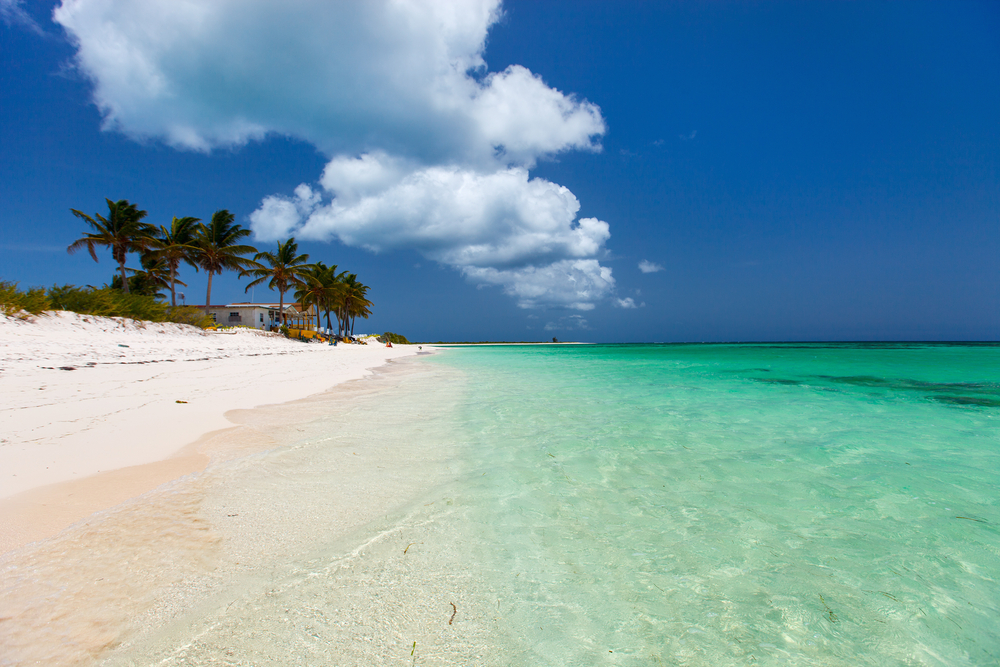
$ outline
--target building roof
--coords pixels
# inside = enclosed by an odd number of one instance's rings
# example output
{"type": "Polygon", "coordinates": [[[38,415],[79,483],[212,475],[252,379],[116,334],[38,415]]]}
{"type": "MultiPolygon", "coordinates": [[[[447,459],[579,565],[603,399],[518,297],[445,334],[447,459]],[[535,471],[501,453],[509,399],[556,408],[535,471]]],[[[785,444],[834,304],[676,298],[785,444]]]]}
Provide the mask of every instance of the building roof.
{"type": "MultiPolygon", "coordinates": [[[[264,308],[276,310],[280,308],[278,303],[264,303],[238,302],[237,303],[210,305],[206,308],[213,309],[240,308],[264,308]]],[[[284,307],[286,311],[299,305],[295,303],[285,303],[284,307]]],[[[191,307],[200,308],[205,308],[206,306],[198,304],[192,304],[191,307]]]]}

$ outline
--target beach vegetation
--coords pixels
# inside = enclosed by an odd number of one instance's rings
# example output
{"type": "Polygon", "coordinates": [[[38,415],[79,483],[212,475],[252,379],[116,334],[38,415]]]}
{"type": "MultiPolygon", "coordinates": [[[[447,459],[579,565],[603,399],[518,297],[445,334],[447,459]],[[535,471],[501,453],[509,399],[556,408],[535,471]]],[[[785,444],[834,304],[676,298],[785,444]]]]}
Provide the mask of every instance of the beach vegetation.
{"type": "Polygon", "coordinates": [[[245,292],[266,281],[269,289],[279,291],[279,309],[283,323],[285,323],[284,300],[285,293],[292,287],[304,287],[314,265],[308,264],[309,254],[298,254],[298,245],[293,236],[285,241],[278,244],[276,252],[265,251],[257,252],[252,261],[241,269],[240,277],[251,277],[255,278],[246,286],[245,292]]]}
{"type": "Polygon", "coordinates": [[[179,324],[186,324],[200,328],[205,329],[215,325],[215,321],[210,317],[205,315],[201,309],[194,306],[171,306],[167,311],[168,317],[167,321],[179,324]]]}
{"type": "Polygon", "coordinates": [[[164,300],[148,295],[133,293],[107,286],[99,288],[65,285],[49,288],[48,293],[51,309],[71,311],[82,314],[110,317],[120,317],[157,322],[176,322],[205,327],[210,323],[210,318],[205,318],[198,309],[185,307],[175,308],[168,305],[164,300]]]}
{"type": "MultiPolygon", "coordinates": [[[[150,253],[144,253],[140,258],[142,269],[136,269],[126,268],[126,272],[130,274],[128,278],[128,293],[154,297],[161,299],[165,299],[162,291],[170,287],[170,276],[169,267],[165,260],[150,253]]],[[[119,275],[114,275],[110,284],[110,288],[122,290],[122,283],[119,275]]],[[[176,284],[187,286],[184,282],[175,279],[176,284]]]]}
{"type": "MultiPolygon", "coordinates": [[[[321,311],[325,312],[327,329],[333,329],[330,317],[331,312],[339,313],[339,309],[345,293],[345,278],[348,274],[344,272],[337,273],[338,265],[327,266],[322,262],[316,262],[308,271],[303,285],[294,295],[304,309],[315,308],[317,320],[317,329],[322,327],[321,311]]],[[[338,316],[338,334],[341,329],[339,315],[338,316]]]]}
{"type": "Polygon", "coordinates": [[[258,251],[255,247],[242,242],[251,232],[234,222],[235,216],[227,210],[221,209],[213,214],[208,224],[199,223],[194,245],[198,248],[194,253],[194,262],[208,273],[208,279],[205,308],[205,316],[209,312],[213,276],[221,273],[226,270],[237,270],[241,271],[253,265],[253,261],[245,256],[258,251]]]}
{"type": "Polygon", "coordinates": [[[25,290],[18,289],[18,283],[0,280],[0,312],[7,316],[22,317],[26,315],[36,315],[51,307],[51,301],[43,288],[29,288],[25,290]]]}
{"type": "Polygon", "coordinates": [[[339,299],[338,320],[343,329],[343,335],[353,335],[354,324],[356,317],[368,318],[371,314],[372,302],[366,298],[369,287],[359,282],[356,274],[347,274],[342,279],[341,295],[339,299]]]}
{"type": "Polygon", "coordinates": [[[129,286],[125,264],[129,252],[142,252],[148,249],[155,227],[142,221],[148,213],[124,199],[114,202],[109,199],[105,199],[109,210],[107,217],[97,213],[92,217],[76,209],[70,209],[73,214],[87,223],[92,230],[68,246],[67,250],[71,255],[85,247],[95,262],[99,261],[96,252],[97,247],[111,248],[113,258],[118,264],[122,291],[129,293],[129,286]]]}
{"type": "Polygon", "coordinates": [[[379,338],[379,342],[385,343],[388,342],[394,344],[410,344],[406,337],[400,334],[390,332],[386,332],[379,338]]]}
{"type": "Polygon", "coordinates": [[[189,216],[180,218],[173,217],[169,227],[161,225],[151,241],[149,255],[164,263],[166,269],[168,286],[171,297],[171,306],[176,306],[176,284],[187,285],[177,279],[177,273],[181,263],[185,262],[197,270],[198,268],[197,259],[199,248],[197,243],[199,218],[189,216]]]}
{"type": "MultiPolygon", "coordinates": [[[[326,327],[332,330],[331,313],[337,318],[337,336],[353,336],[356,318],[369,318],[373,304],[367,297],[369,287],[360,282],[357,275],[320,262],[310,263],[308,254],[300,254],[294,237],[278,243],[276,251],[261,251],[246,242],[251,232],[235,222],[235,216],[226,209],[217,210],[206,224],[196,217],[173,217],[170,224],[157,227],[143,221],[147,213],[128,201],[106,199],[108,214],[90,216],[74,208],[70,211],[89,225],[90,231],[67,248],[71,254],[85,248],[97,262],[97,247],[109,247],[119,268],[108,285],[103,288],[54,287],[51,291],[59,300],[58,308],[91,314],[130,316],[125,312],[134,312],[138,318],[164,322],[167,291],[171,312],[182,313],[176,306],[176,285],[187,286],[177,275],[181,264],[188,264],[196,270],[204,269],[208,275],[203,318],[209,318],[214,276],[229,270],[238,271],[240,278],[251,277],[245,292],[261,284],[279,292],[279,309],[282,326],[288,323],[284,309],[286,293],[291,289],[303,312],[316,315],[316,329],[322,328],[322,315],[326,314],[326,327]],[[104,289],[165,302],[155,307],[144,302],[127,305],[125,301],[114,302],[104,289]],[[140,253],[141,269],[126,268],[128,253],[140,253]]],[[[42,290],[37,293],[48,299],[48,292],[42,290]]]]}
{"type": "Polygon", "coordinates": [[[5,315],[18,317],[41,314],[45,311],[60,310],[75,312],[80,314],[111,317],[123,317],[139,320],[188,324],[204,328],[212,324],[211,318],[205,317],[198,308],[190,307],[171,307],[163,300],[153,296],[127,292],[117,288],[106,286],[99,288],[68,285],[54,286],[48,289],[38,288],[20,289],[17,283],[0,280],[0,310],[5,315]]]}

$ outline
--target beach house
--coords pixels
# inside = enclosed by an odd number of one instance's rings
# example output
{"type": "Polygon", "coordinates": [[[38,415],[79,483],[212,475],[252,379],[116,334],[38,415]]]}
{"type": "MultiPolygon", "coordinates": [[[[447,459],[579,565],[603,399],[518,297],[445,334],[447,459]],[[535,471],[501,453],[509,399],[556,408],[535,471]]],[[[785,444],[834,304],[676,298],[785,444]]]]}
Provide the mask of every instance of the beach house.
{"type": "MultiPolygon", "coordinates": [[[[208,305],[208,315],[220,326],[243,326],[270,331],[281,326],[280,307],[278,303],[260,303],[239,302],[225,305],[208,305]]],[[[285,317],[289,322],[302,320],[303,315],[294,303],[284,303],[284,309],[285,317]]],[[[205,306],[195,306],[201,309],[205,306]]]]}

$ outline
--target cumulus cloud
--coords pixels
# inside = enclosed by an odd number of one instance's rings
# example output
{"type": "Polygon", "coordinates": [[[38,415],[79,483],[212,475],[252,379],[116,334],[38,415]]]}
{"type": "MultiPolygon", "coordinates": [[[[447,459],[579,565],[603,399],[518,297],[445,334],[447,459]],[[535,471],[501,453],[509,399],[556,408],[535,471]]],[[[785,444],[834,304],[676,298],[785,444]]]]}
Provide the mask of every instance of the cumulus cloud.
{"type": "Polygon", "coordinates": [[[504,292],[516,298],[519,306],[523,308],[533,308],[541,306],[557,306],[584,311],[593,309],[596,301],[606,298],[613,290],[615,282],[609,268],[601,266],[596,259],[582,260],[566,260],[543,266],[529,266],[521,268],[502,270],[489,267],[466,267],[462,269],[466,276],[480,284],[503,286],[504,292]]]}
{"type": "Polygon", "coordinates": [[[456,270],[479,285],[499,285],[523,307],[558,306],[585,310],[614,292],[611,270],[598,264],[610,234],[607,222],[578,216],[581,204],[568,188],[529,175],[538,160],[570,150],[598,151],[606,127],[598,106],[551,87],[529,70],[515,64],[500,72],[488,72],[484,55],[487,33],[501,15],[499,0],[378,0],[354,1],[300,0],[291,5],[262,0],[206,0],[194,4],[168,0],[65,0],[53,13],[77,47],[76,66],[93,81],[94,98],[107,126],[140,140],[156,139],[181,149],[207,151],[279,134],[308,140],[331,158],[316,184],[301,184],[294,193],[265,196],[249,222],[261,241],[287,237],[332,240],[377,251],[407,247],[456,270]]]}
{"type": "Polygon", "coordinates": [[[456,157],[483,164],[498,157],[526,165],[541,155],[572,149],[597,149],[596,138],[606,130],[598,107],[554,90],[524,67],[516,66],[485,75],[484,47],[488,29],[501,15],[497,0],[377,0],[355,1],[300,0],[292,5],[265,0],[206,0],[196,3],[173,0],[64,0],[52,15],[77,45],[76,65],[94,82],[94,98],[108,125],[138,138],[157,138],[179,147],[198,150],[242,144],[272,132],[303,138],[330,154],[357,154],[378,148],[434,161],[456,157]]]}
{"type": "Polygon", "coordinates": [[[665,270],[663,266],[646,260],[641,260],[638,265],[639,270],[643,273],[653,273],[665,270]]]}

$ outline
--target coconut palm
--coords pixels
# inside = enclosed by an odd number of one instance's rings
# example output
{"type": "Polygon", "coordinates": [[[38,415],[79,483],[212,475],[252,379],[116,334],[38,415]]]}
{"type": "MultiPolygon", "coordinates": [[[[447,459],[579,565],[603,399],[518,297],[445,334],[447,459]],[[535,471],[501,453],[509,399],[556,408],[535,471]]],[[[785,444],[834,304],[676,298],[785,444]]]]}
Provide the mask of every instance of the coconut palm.
{"type": "Polygon", "coordinates": [[[137,209],[136,205],[123,199],[116,202],[106,199],[109,212],[106,218],[97,213],[94,218],[76,209],[70,209],[75,216],[85,221],[93,230],[68,246],[68,252],[72,254],[86,247],[94,261],[98,261],[95,247],[102,246],[110,248],[114,259],[119,265],[119,271],[123,291],[127,294],[129,290],[125,264],[129,252],[142,252],[148,248],[154,228],[150,225],[141,221],[148,215],[146,211],[137,209]]]}
{"type": "Polygon", "coordinates": [[[199,218],[189,216],[181,218],[173,217],[170,227],[160,225],[158,234],[152,240],[150,254],[158,260],[165,262],[168,272],[168,285],[171,296],[171,306],[176,306],[175,283],[187,286],[177,279],[177,271],[182,260],[197,270],[196,256],[199,250],[197,243],[197,238],[199,218]]]}
{"type": "Polygon", "coordinates": [[[214,212],[208,225],[199,224],[195,243],[197,250],[194,254],[195,263],[208,273],[208,280],[205,310],[207,316],[209,312],[213,275],[220,274],[225,270],[241,270],[241,276],[243,270],[253,265],[252,261],[244,255],[257,252],[257,248],[239,242],[250,235],[251,231],[234,223],[234,215],[225,209],[214,212]]]}
{"type": "MultiPolygon", "coordinates": [[[[141,263],[142,269],[136,269],[126,268],[126,272],[130,274],[128,281],[130,293],[162,298],[160,291],[171,287],[171,277],[170,268],[165,259],[157,257],[151,253],[147,253],[141,256],[141,263]]],[[[112,288],[121,289],[121,281],[119,276],[115,275],[111,284],[112,288]]],[[[186,287],[186,283],[175,278],[176,284],[186,287]]]]}
{"type": "Polygon", "coordinates": [[[322,261],[312,265],[308,270],[301,288],[295,292],[294,297],[305,309],[314,307],[316,311],[317,323],[317,329],[321,328],[321,310],[325,310],[327,314],[327,326],[330,327],[329,313],[333,307],[333,302],[340,289],[340,284],[337,280],[336,270],[338,265],[327,267],[322,261]]]}
{"type": "Polygon", "coordinates": [[[371,301],[365,298],[364,294],[369,287],[363,285],[364,290],[359,297],[352,300],[352,305],[350,310],[351,324],[351,335],[354,336],[354,325],[357,317],[361,317],[366,320],[372,314],[371,307],[373,305],[371,301]]]}
{"type": "Polygon", "coordinates": [[[284,295],[291,287],[300,287],[304,285],[312,265],[308,264],[308,254],[298,254],[298,246],[293,237],[278,243],[277,252],[262,251],[256,254],[251,265],[241,271],[241,277],[250,276],[256,278],[245,287],[245,292],[268,280],[268,289],[279,290],[279,309],[283,323],[285,323],[284,302],[284,295]],[[267,263],[262,265],[261,260],[267,263]]]}
{"type": "Polygon", "coordinates": [[[348,274],[341,279],[341,297],[339,301],[340,307],[338,317],[342,324],[345,333],[353,334],[353,330],[355,318],[360,315],[365,319],[371,314],[372,301],[367,300],[366,295],[369,287],[359,282],[356,274],[348,274]]]}

